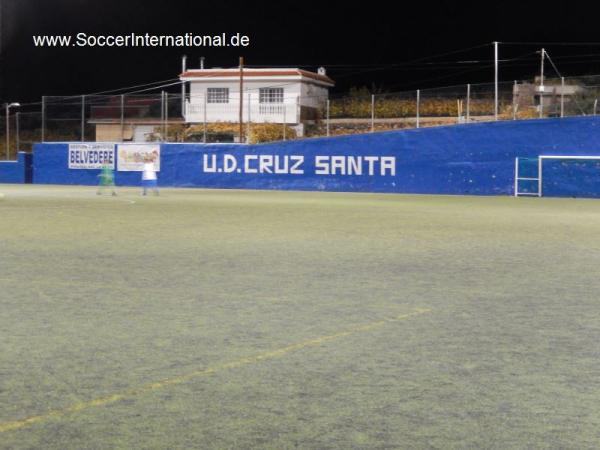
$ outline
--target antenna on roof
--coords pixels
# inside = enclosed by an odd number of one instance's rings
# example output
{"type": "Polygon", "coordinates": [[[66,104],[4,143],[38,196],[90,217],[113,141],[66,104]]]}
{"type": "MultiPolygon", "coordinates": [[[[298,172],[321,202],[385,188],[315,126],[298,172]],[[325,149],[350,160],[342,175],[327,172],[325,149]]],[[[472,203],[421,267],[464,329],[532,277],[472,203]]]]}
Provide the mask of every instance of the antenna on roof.
{"type": "Polygon", "coordinates": [[[203,56],[201,57],[200,58],[200,69],[203,70],[204,68],[204,63],[205,57],[203,56]]]}

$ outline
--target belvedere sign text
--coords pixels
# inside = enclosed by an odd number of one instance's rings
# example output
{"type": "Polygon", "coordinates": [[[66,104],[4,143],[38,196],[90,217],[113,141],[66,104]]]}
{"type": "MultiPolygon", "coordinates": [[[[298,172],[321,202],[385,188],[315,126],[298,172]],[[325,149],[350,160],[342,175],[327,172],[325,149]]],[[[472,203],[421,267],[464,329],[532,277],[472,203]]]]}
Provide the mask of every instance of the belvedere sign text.
{"type": "Polygon", "coordinates": [[[115,165],[114,150],[114,145],[105,143],[71,143],[68,148],[68,169],[100,169],[107,165],[113,170],[115,165]]]}

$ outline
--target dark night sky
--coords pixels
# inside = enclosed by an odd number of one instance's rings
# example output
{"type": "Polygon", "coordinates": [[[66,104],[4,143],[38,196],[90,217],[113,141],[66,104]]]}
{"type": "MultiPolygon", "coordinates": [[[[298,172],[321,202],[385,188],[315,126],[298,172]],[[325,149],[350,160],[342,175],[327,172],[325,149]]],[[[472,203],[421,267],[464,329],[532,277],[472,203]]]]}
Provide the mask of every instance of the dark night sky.
{"type": "MultiPolygon", "coordinates": [[[[3,101],[35,101],[42,95],[81,94],[172,78],[179,73],[181,55],[187,53],[191,66],[197,66],[200,55],[207,57],[207,66],[235,66],[239,55],[243,55],[248,65],[283,65],[304,66],[313,69],[320,65],[328,67],[328,74],[338,82],[337,91],[342,92],[352,85],[372,85],[393,91],[470,82],[487,82],[493,79],[493,68],[465,64],[391,67],[387,66],[454,50],[489,43],[495,40],[509,42],[600,42],[600,27],[590,4],[579,6],[574,2],[545,3],[461,1],[395,2],[398,10],[392,11],[391,2],[368,1],[354,7],[350,2],[281,1],[277,2],[249,1],[239,4],[227,1],[55,0],[0,0],[2,4],[2,79],[3,101]],[[33,48],[32,34],[74,34],[78,32],[101,34],[123,34],[132,32],[165,34],[239,32],[251,36],[251,45],[247,48],[151,48],[123,49],[33,48]]],[[[600,73],[600,45],[578,46],[545,45],[565,75],[600,73]],[[570,63],[566,55],[599,54],[595,56],[575,58],[570,63]]],[[[538,59],[534,55],[515,64],[505,63],[501,68],[501,80],[531,78],[538,70],[538,59]]],[[[492,60],[492,46],[430,60],[435,63],[464,60],[492,60]]],[[[534,51],[542,45],[524,46],[501,45],[501,58],[513,57],[534,51]]]]}

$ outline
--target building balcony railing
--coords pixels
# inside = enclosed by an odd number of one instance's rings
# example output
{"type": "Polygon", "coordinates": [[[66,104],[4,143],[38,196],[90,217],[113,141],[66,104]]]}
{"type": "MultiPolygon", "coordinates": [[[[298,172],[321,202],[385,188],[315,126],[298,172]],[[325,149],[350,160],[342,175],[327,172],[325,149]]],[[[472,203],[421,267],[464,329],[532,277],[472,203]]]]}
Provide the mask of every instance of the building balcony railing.
{"type": "MultiPolygon", "coordinates": [[[[243,102],[242,107],[242,121],[295,124],[300,123],[300,108],[298,102],[295,101],[291,102],[275,103],[243,102]]],[[[226,103],[209,103],[193,101],[186,102],[185,121],[190,123],[213,122],[239,122],[240,106],[237,101],[226,103]]]]}

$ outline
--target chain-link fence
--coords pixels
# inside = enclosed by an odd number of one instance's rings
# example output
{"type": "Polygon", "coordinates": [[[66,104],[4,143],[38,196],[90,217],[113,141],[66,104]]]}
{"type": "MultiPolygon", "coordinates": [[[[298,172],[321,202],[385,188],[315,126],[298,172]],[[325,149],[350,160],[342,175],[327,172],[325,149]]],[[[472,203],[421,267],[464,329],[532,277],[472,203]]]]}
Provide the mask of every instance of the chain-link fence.
{"type": "Polygon", "coordinates": [[[40,102],[10,109],[7,146],[6,114],[0,116],[0,159],[15,159],[17,150],[30,151],[35,142],[80,141],[140,142],[158,141],[183,142],[263,142],[310,137],[328,136],[499,120],[510,120],[591,115],[597,114],[600,95],[600,75],[546,79],[542,87],[539,80],[464,85],[397,92],[372,92],[366,89],[352,89],[348,94],[325,96],[287,94],[284,90],[273,90],[266,97],[257,90],[246,90],[243,95],[226,89],[208,94],[191,92],[182,97],[181,93],[163,92],[148,94],[93,95],[75,96],[45,96],[40,102]]]}

